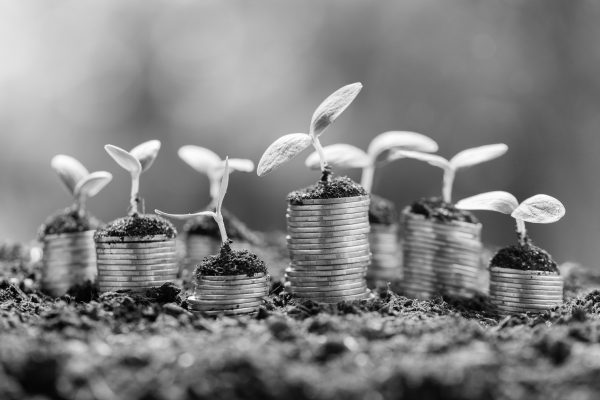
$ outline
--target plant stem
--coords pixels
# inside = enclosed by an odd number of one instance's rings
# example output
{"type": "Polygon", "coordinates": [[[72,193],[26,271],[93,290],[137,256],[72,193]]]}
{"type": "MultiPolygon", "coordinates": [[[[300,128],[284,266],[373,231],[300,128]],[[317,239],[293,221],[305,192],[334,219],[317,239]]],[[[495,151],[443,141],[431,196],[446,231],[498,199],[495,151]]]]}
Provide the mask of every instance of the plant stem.
{"type": "Polygon", "coordinates": [[[80,218],[84,216],[85,212],[85,196],[79,196],[75,199],[74,208],[77,214],[80,218]]]}
{"type": "Polygon", "coordinates": [[[361,186],[369,193],[371,193],[373,184],[375,170],[375,166],[372,162],[369,166],[363,168],[361,178],[361,186]]]}
{"type": "Polygon", "coordinates": [[[210,186],[211,208],[216,207],[216,205],[219,193],[220,184],[220,180],[219,178],[214,176],[209,176],[210,186]]]}
{"type": "Polygon", "coordinates": [[[139,193],[139,175],[133,175],[132,173],[132,181],[130,199],[130,204],[129,215],[132,216],[138,213],[139,193]]]}
{"type": "Polygon", "coordinates": [[[224,245],[228,243],[228,237],[225,228],[223,217],[221,213],[220,212],[215,214],[215,218],[214,218],[218,225],[222,241],[223,246],[224,245]]]}
{"type": "Polygon", "coordinates": [[[443,201],[447,203],[451,203],[452,197],[452,192],[453,184],[455,177],[455,170],[451,168],[445,168],[443,178],[443,187],[442,191],[443,201]]]}
{"type": "Polygon", "coordinates": [[[319,137],[313,136],[312,139],[313,146],[314,146],[319,156],[320,162],[321,172],[325,174],[328,164],[326,160],[323,148],[318,138],[319,137]]]}
{"type": "Polygon", "coordinates": [[[526,245],[527,241],[527,234],[526,230],[525,223],[522,219],[516,218],[516,228],[518,236],[519,243],[523,246],[526,245]]]}

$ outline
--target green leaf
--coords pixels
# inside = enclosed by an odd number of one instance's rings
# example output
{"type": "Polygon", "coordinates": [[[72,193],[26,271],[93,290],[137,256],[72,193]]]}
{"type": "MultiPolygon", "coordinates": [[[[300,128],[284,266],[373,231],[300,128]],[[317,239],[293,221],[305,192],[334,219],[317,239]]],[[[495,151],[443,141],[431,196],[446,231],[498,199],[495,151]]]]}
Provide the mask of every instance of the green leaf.
{"type": "Polygon", "coordinates": [[[140,163],[142,168],[142,172],[148,170],[155,160],[161,147],[161,142],[158,140],[150,140],[139,145],[133,148],[129,153],[135,157],[140,163]]]}
{"type": "Polygon", "coordinates": [[[499,157],[508,151],[508,146],[504,144],[492,144],[464,150],[456,154],[450,161],[450,163],[454,169],[463,168],[489,161],[499,157]]]}
{"type": "Polygon", "coordinates": [[[284,135],[270,145],[260,159],[257,169],[258,176],[263,176],[271,172],[282,164],[294,158],[301,152],[311,145],[312,139],[309,135],[302,133],[294,133],[292,134],[284,135]]]}
{"type": "Polygon", "coordinates": [[[310,134],[313,135],[318,136],[332,123],[338,118],[341,114],[352,102],[356,97],[362,88],[362,84],[357,82],[343,87],[339,89],[324,100],[316,109],[312,117],[310,127],[310,134]]]}
{"type": "Polygon", "coordinates": [[[367,152],[372,160],[376,160],[379,155],[387,151],[394,149],[401,149],[429,153],[438,151],[438,145],[434,140],[424,135],[418,133],[406,131],[389,131],[378,135],[370,142],[367,152]]]}
{"type": "Polygon", "coordinates": [[[437,155],[406,150],[393,150],[388,158],[389,161],[391,161],[403,158],[409,158],[427,162],[431,165],[447,170],[451,168],[449,161],[442,157],[437,155]]]}
{"type": "Polygon", "coordinates": [[[509,215],[519,206],[517,199],[510,193],[503,191],[492,191],[473,196],[460,200],[456,205],[457,208],[467,210],[486,210],[495,211],[509,215]]]}
{"type": "Polygon", "coordinates": [[[141,164],[136,157],[131,154],[125,150],[119,147],[110,144],[105,146],[105,149],[110,156],[123,168],[135,176],[140,174],[142,170],[141,164]]]}
{"type": "Polygon", "coordinates": [[[230,173],[234,171],[247,172],[252,172],[254,169],[254,162],[248,159],[230,158],[229,161],[229,167],[230,173]]]}
{"type": "Polygon", "coordinates": [[[221,215],[222,204],[225,196],[227,192],[229,181],[229,161],[227,156],[225,164],[218,195],[217,204],[216,209],[217,215],[221,215]]]}
{"type": "Polygon", "coordinates": [[[553,197],[542,194],[538,194],[523,201],[511,214],[514,218],[533,223],[552,223],[561,219],[565,214],[565,207],[560,201],[553,197]]]}
{"type": "Polygon", "coordinates": [[[211,211],[203,211],[195,213],[183,214],[174,214],[163,212],[155,208],[154,212],[158,215],[170,218],[184,220],[198,217],[199,216],[210,216],[214,218],[216,218],[217,217],[215,212],[211,211]]]}
{"type": "Polygon", "coordinates": [[[214,152],[204,147],[192,145],[182,146],[178,151],[178,154],[181,159],[198,172],[208,175],[216,168],[222,167],[223,160],[214,152]]]}
{"type": "Polygon", "coordinates": [[[103,171],[97,171],[90,174],[86,177],[79,181],[79,182],[75,188],[74,195],[77,197],[83,196],[88,197],[92,197],[96,195],[112,180],[112,176],[109,172],[103,171]]]}
{"type": "MultiPolygon", "coordinates": [[[[336,168],[346,169],[359,168],[363,168],[369,166],[371,163],[369,156],[360,148],[347,144],[336,144],[323,147],[325,158],[329,164],[336,168]]],[[[315,151],[309,155],[305,161],[306,166],[311,169],[320,169],[320,159],[318,153],[315,151]]]]}
{"type": "Polygon", "coordinates": [[[84,178],[89,175],[88,170],[76,159],[70,156],[64,155],[55,155],[51,161],[51,167],[56,171],[64,185],[66,187],[70,194],[74,195],[77,184],[84,178]]]}

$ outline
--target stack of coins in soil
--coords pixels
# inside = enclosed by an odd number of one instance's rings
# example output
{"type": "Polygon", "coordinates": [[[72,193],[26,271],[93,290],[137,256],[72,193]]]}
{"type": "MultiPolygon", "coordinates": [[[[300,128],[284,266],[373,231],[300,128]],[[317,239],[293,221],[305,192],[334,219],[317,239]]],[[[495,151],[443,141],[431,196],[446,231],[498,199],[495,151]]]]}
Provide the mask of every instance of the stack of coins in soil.
{"type": "Polygon", "coordinates": [[[176,279],[178,270],[175,238],[169,238],[165,235],[153,235],[155,236],[131,237],[96,237],[96,245],[99,288],[101,292],[121,290],[129,290],[137,292],[142,292],[152,287],[158,286],[176,279]]]}
{"type": "Polygon", "coordinates": [[[480,266],[480,255],[482,247],[480,236],[482,227],[479,223],[470,223],[459,221],[441,222],[426,218],[422,215],[411,213],[408,208],[403,211],[403,229],[404,233],[403,252],[403,268],[404,280],[403,285],[406,296],[418,298],[428,298],[437,294],[442,294],[456,296],[471,296],[477,288],[477,282],[480,266]]]}
{"type": "Polygon", "coordinates": [[[558,273],[546,271],[530,271],[508,268],[490,267],[490,302],[497,309],[498,313],[503,315],[526,312],[537,313],[553,308],[562,304],[563,300],[563,279],[558,273]]]}
{"type": "Polygon", "coordinates": [[[375,285],[398,281],[402,279],[401,259],[401,252],[398,239],[398,223],[390,225],[378,224],[370,224],[371,231],[369,236],[370,248],[372,254],[371,263],[368,269],[367,278],[370,284],[375,285]]]}
{"type": "Polygon", "coordinates": [[[53,296],[61,296],[65,294],[71,286],[83,283],[86,279],[93,280],[96,274],[96,255],[94,241],[94,230],[81,232],[57,234],[48,234],[43,237],[43,250],[42,289],[47,293],[53,296]]]}
{"type": "Polygon", "coordinates": [[[370,294],[366,286],[366,269],[370,262],[370,254],[368,234],[370,230],[368,216],[369,196],[354,196],[341,198],[319,199],[303,199],[301,205],[289,204],[287,211],[288,248],[291,261],[290,267],[286,271],[286,289],[296,297],[322,303],[333,303],[367,298],[370,294]]]}
{"type": "Polygon", "coordinates": [[[251,314],[258,311],[259,306],[263,304],[265,297],[268,296],[270,287],[270,276],[262,273],[251,276],[243,275],[217,276],[210,276],[204,275],[199,277],[196,282],[196,289],[195,294],[187,298],[188,308],[192,311],[212,315],[222,314],[223,315],[230,315],[251,314]]]}

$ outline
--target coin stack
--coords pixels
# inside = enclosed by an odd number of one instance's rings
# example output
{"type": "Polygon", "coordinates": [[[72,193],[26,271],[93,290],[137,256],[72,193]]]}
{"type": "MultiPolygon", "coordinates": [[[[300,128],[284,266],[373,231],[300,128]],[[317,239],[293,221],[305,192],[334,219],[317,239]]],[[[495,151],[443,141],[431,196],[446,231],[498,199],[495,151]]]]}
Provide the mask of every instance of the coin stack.
{"type": "Polygon", "coordinates": [[[490,301],[500,314],[504,315],[527,312],[536,313],[561,305],[563,301],[563,279],[558,273],[545,271],[529,271],[496,267],[490,267],[490,301]]]}
{"type": "Polygon", "coordinates": [[[269,295],[270,276],[260,273],[250,277],[246,275],[220,276],[211,276],[203,275],[197,279],[195,294],[187,298],[189,309],[194,312],[200,312],[210,315],[231,315],[250,314],[258,311],[258,307],[263,304],[265,297],[269,295]]]}
{"type": "Polygon", "coordinates": [[[71,286],[82,283],[87,279],[91,280],[95,277],[96,271],[96,256],[93,236],[95,231],[91,230],[83,232],[45,235],[43,239],[43,264],[41,285],[44,291],[53,296],[61,296],[65,294],[71,286]]]}
{"type": "Polygon", "coordinates": [[[96,244],[99,290],[103,292],[121,290],[130,290],[136,292],[142,292],[152,287],[158,286],[176,279],[178,271],[175,239],[162,235],[134,237],[96,237],[96,244]]]}
{"type": "Polygon", "coordinates": [[[401,258],[401,252],[398,240],[398,224],[395,223],[390,225],[378,224],[371,224],[371,231],[369,235],[370,249],[372,253],[371,265],[368,268],[367,279],[374,287],[378,284],[398,281],[402,279],[401,258]]]}
{"type": "Polygon", "coordinates": [[[302,200],[302,205],[289,204],[287,211],[288,249],[292,264],[286,271],[286,289],[297,297],[322,303],[333,303],[367,298],[370,294],[366,286],[366,269],[370,262],[370,255],[368,234],[370,230],[368,216],[369,196],[354,196],[354,197],[323,199],[310,199],[302,200]]]}
{"type": "Polygon", "coordinates": [[[403,211],[403,228],[404,232],[403,257],[404,288],[407,296],[418,298],[428,298],[437,294],[443,294],[455,296],[472,296],[476,290],[480,266],[480,254],[482,250],[481,238],[481,224],[468,223],[459,221],[443,222],[427,219],[422,215],[411,213],[408,208],[403,211]]]}

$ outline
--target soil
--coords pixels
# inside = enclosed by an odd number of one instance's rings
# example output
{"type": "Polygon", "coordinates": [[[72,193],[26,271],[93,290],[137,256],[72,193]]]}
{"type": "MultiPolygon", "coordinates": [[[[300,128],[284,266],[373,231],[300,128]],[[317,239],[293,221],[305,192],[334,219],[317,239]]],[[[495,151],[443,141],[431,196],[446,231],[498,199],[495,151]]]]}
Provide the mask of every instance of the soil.
{"type": "MultiPolygon", "coordinates": [[[[223,208],[222,213],[227,234],[230,239],[237,241],[242,241],[254,244],[259,244],[261,241],[258,235],[246,226],[243,222],[230,212],[223,208]]],[[[183,231],[187,233],[187,234],[209,236],[218,240],[221,240],[219,228],[213,217],[207,216],[201,216],[187,221],[183,227],[183,231]]]]}
{"type": "Polygon", "coordinates": [[[289,193],[287,199],[291,204],[298,205],[303,204],[303,200],[312,199],[319,199],[338,198],[360,196],[366,196],[367,192],[357,183],[347,177],[335,177],[329,176],[327,180],[321,180],[314,184],[303,189],[289,193]]]}
{"type": "Polygon", "coordinates": [[[175,238],[177,231],[171,222],[157,215],[151,214],[137,215],[120,218],[115,220],[96,232],[95,237],[144,237],[158,235],[165,235],[169,238],[175,238]]]}
{"type": "Polygon", "coordinates": [[[232,250],[230,246],[231,240],[229,243],[223,244],[218,255],[210,256],[206,257],[197,267],[194,273],[198,280],[202,276],[221,276],[242,275],[253,276],[254,274],[267,273],[267,268],[264,262],[257,255],[245,250],[232,250]]]}
{"type": "Polygon", "coordinates": [[[81,216],[76,209],[70,207],[65,209],[58,211],[49,217],[39,229],[38,237],[41,239],[46,235],[83,232],[96,229],[103,224],[102,222],[88,212],[84,212],[81,216]]]}
{"type": "Polygon", "coordinates": [[[398,223],[398,213],[395,206],[393,202],[389,200],[379,196],[371,194],[370,198],[369,217],[369,222],[373,224],[390,225],[398,223]]]}
{"type": "Polygon", "coordinates": [[[410,212],[424,216],[428,219],[433,219],[442,222],[446,222],[446,223],[454,221],[461,222],[473,223],[475,224],[479,222],[475,216],[469,211],[457,209],[453,204],[444,202],[441,198],[434,197],[430,198],[423,198],[413,203],[410,207],[410,212]]]}
{"type": "Polygon", "coordinates": [[[522,270],[546,271],[559,273],[558,267],[548,252],[528,242],[524,245],[520,244],[506,247],[499,250],[490,261],[490,266],[522,270]]]}

